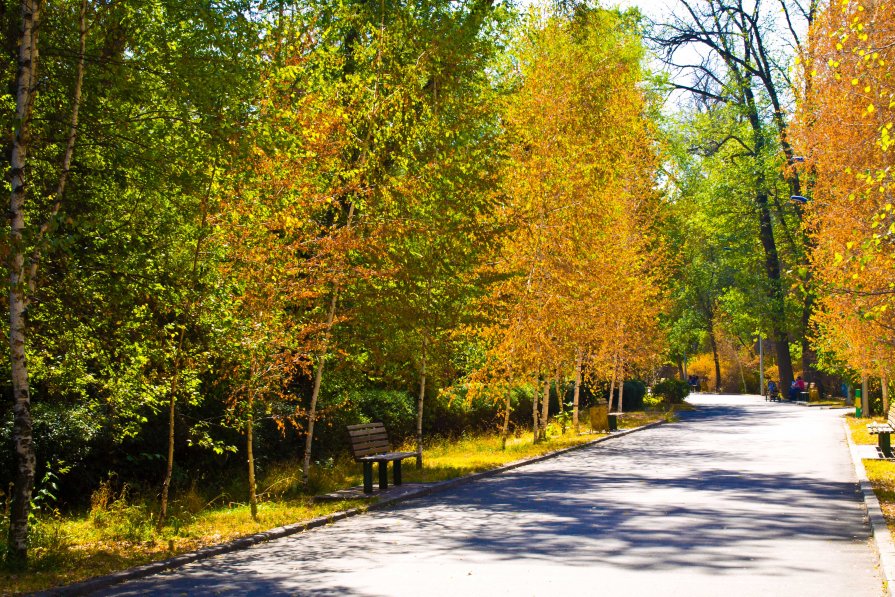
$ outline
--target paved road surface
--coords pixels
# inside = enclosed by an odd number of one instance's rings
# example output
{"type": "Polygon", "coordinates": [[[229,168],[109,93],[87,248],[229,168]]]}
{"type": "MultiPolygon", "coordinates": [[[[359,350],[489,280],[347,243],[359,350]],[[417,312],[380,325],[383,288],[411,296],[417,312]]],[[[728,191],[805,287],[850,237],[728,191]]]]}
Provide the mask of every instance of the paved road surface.
{"type": "Polygon", "coordinates": [[[581,595],[703,595],[879,596],[883,590],[838,411],[766,403],[757,397],[707,396],[693,398],[701,410],[685,414],[679,424],[661,426],[571,453],[385,511],[369,513],[320,529],[190,565],[183,569],[114,587],[108,594],[272,594],[378,596],[556,595],[572,590],[581,595]]]}

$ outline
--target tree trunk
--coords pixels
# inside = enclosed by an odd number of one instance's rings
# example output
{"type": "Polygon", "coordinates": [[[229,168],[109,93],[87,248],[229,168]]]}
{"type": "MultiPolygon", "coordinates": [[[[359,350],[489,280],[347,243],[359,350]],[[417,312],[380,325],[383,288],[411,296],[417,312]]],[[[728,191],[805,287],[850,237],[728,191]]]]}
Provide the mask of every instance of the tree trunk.
{"type": "Polygon", "coordinates": [[[10,203],[9,269],[10,273],[9,302],[9,335],[11,376],[13,400],[13,430],[12,434],[15,456],[14,486],[12,490],[6,559],[8,565],[14,568],[24,567],[27,562],[28,532],[28,520],[35,475],[36,461],[32,434],[33,428],[30,404],[30,387],[25,353],[27,324],[26,319],[26,281],[24,277],[25,249],[24,233],[26,225],[25,210],[25,185],[24,174],[29,146],[29,132],[36,81],[38,54],[37,44],[41,2],[37,0],[23,0],[16,87],[16,124],[12,141],[10,179],[11,188],[10,203]]]}
{"type": "Polygon", "coordinates": [[[575,386],[573,396],[573,428],[576,435],[580,434],[579,415],[579,407],[580,389],[582,378],[583,355],[583,351],[579,349],[577,357],[576,368],[575,386]]]}
{"type": "Polygon", "coordinates": [[[423,412],[426,382],[426,344],[424,339],[422,350],[422,359],[418,400],[417,409],[417,418],[416,441],[417,457],[416,459],[417,469],[422,469],[423,465],[422,459],[423,449],[423,412]]]}
{"type": "Polygon", "coordinates": [[[542,410],[540,418],[540,438],[543,440],[547,440],[547,425],[549,414],[550,380],[545,380],[544,385],[542,403],[542,410]]]}
{"type": "Polygon", "coordinates": [[[870,401],[868,390],[868,379],[866,374],[862,373],[861,383],[862,391],[862,397],[861,401],[862,411],[862,416],[866,418],[871,416],[870,401]]]}
{"type": "Polygon", "coordinates": [[[686,381],[687,380],[687,376],[684,368],[683,361],[684,360],[678,360],[677,363],[679,372],[679,376],[682,381],[686,381]]]}
{"type": "Polygon", "coordinates": [[[880,379],[882,398],[882,404],[883,412],[880,414],[883,416],[888,416],[890,406],[889,401],[889,395],[888,378],[886,373],[883,369],[880,372],[880,379]]]}
{"type": "Polygon", "coordinates": [[[802,357],[802,376],[806,383],[812,382],[816,381],[815,369],[816,355],[812,349],[808,334],[813,306],[813,300],[810,291],[806,296],[802,312],[802,327],[803,335],[801,339],[802,357]]]}
{"type": "Polygon", "coordinates": [[[252,520],[258,520],[258,505],[256,491],[255,468],[253,449],[253,427],[254,423],[253,412],[253,400],[249,398],[246,428],[246,441],[249,489],[249,501],[252,520]]]}
{"type": "MultiPolygon", "coordinates": [[[[790,340],[786,327],[785,314],[785,297],[781,278],[779,257],[774,236],[773,224],[769,206],[769,198],[764,175],[760,167],[756,167],[757,176],[755,186],[755,201],[759,216],[759,234],[765,256],[764,266],[769,283],[768,295],[770,300],[772,332],[775,342],[780,387],[788,389],[793,380],[792,361],[789,348],[790,340]]],[[[747,109],[747,115],[754,135],[754,152],[756,156],[762,156],[766,145],[765,135],[754,96],[748,81],[743,84],[743,91],[747,109]]]]}
{"type": "Polygon", "coordinates": [[[624,369],[624,360],[622,359],[619,363],[619,395],[617,411],[619,413],[623,413],[623,405],[624,383],[625,378],[624,369]]]}
{"type": "Polygon", "coordinates": [[[507,390],[504,416],[501,434],[501,449],[506,450],[511,410],[511,399],[512,395],[510,391],[507,390]]]}
{"type": "Polygon", "coordinates": [[[533,443],[537,443],[539,438],[539,421],[538,410],[540,391],[540,380],[537,380],[534,387],[532,399],[533,435],[533,443]]]}
{"type": "Polygon", "coordinates": [[[709,338],[713,356],[715,371],[715,392],[720,393],[721,381],[720,362],[717,348],[717,344],[712,323],[710,324],[709,331],[709,338]]]}
{"type": "MultiPolygon", "coordinates": [[[[168,443],[166,473],[164,478],[161,495],[160,513],[156,525],[156,530],[161,531],[166,520],[170,485],[172,479],[173,471],[175,436],[175,416],[176,396],[178,381],[179,366],[175,361],[175,370],[171,378],[168,411],[168,443]]],[[[180,343],[183,342],[184,331],[181,329],[180,343]]]]}
{"type": "MultiPolygon", "coordinates": [[[[316,408],[322,381],[325,359],[328,350],[328,346],[338,301],[339,287],[337,283],[333,289],[325,327],[323,344],[317,355],[317,363],[309,408],[308,421],[302,472],[302,480],[304,484],[308,483],[313,440],[314,428],[316,420],[316,408]]],[[[347,219],[346,228],[351,228],[354,212],[354,204],[352,203],[349,208],[347,219]]]]}
{"type": "Polygon", "coordinates": [[[610,384],[608,402],[608,412],[613,412],[614,402],[614,396],[616,380],[617,372],[617,354],[613,359],[613,365],[610,384]]]}

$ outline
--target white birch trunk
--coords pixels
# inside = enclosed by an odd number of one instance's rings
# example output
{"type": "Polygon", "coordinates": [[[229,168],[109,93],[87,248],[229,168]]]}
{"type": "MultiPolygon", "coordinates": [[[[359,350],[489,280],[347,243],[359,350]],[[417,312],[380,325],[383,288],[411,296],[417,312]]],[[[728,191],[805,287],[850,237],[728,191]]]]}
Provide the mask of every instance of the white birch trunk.
{"type": "Polygon", "coordinates": [[[16,127],[13,134],[10,165],[10,207],[9,268],[10,272],[9,301],[9,334],[11,377],[13,398],[13,441],[15,457],[14,484],[11,497],[6,562],[13,567],[24,567],[27,561],[28,535],[28,520],[35,475],[36,461],[32,435],[33,427],[31,414],[29,377],[26,360],[26,282],[24,278],[25,252],[25,183],[24,176],[29,146],[29,132],[36,80],[38,53],[37,42],[41,3],[37,0],[23,0],[16,86],[16,127]]]}

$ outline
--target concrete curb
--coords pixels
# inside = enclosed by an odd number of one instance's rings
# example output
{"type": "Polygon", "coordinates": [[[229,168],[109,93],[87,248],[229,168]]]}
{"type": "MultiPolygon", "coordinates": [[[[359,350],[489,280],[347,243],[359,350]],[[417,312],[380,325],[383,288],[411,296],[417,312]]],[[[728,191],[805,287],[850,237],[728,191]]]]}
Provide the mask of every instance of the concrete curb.
{"type": "Polygon", "coordinates": [[[617,432],[581,444],[532,458],[518,461],[490,470],[432,484],[415,492],[380,500],[365,509],[353,508],[303,522],[280,527],[220,544],[203,548],[160,561],[128,569],[103,576],[33,594],[38,597],[87,595],[127,581],[135,580],[181,567],[194,562],[243,549],[265,542],[321,527],[362,513],[369,510],[380,510],[414,498],[430,495],[500,474],[504,472],[546,460],[563,454],[664,424],[664,420],[617,432]]]}
{"type": "Polygon", "coordinates": [[[880,561],[881,574],[885,582],[888,595],[895,597],[895,545],[881,510],[878,499],[867,476],[865,467],[856,445],[852,440],[847,421],[843,420],[843,427],[848,444],[854,467],[860,486],[880,561]]]}

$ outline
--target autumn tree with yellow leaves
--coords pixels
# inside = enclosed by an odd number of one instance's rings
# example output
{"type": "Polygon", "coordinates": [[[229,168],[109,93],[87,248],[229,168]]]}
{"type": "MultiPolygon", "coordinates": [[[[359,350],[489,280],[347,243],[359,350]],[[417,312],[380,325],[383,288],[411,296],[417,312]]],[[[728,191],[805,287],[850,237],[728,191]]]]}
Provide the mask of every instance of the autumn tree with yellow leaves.
{"type": "Polygon", "coordinates": [[[895,60],[895,7],[891,2],[834,0],[826,7],[811,32],[810,54],[800,70],[806,92],[800,100],[794,138],[798,150],[805,158],[804,168],[812,185],[812,199],[806,206],[806,224],[812,243],[811,267],[821,289],[820,307],[814,319],[817,345],[828,358],[865,375],[882,377],[884,393],[895,362],[895,345],[893,341],[895,297],[895,216],[893,194],[895,95],[892,65],[895,60]]]}
{"type": "MultiPolygon", "coordinates": [[[[494,382],[509,414],[509,386],[526,385],[533,389],[532,419],[535,439],[545,438],[551,384],[562,397],[569,381],[575,379],[576,394],[583,378],[621,381],[631,366],[656,353],[657,330],[656,317],[662,301],[657,278],[657,254],[647,255],[654,237],[651,232],[657,202],[652,187],[656,161],[651,126],[646,117],[647,99],[641,87],[643,49],[636,31],[635,14],[580,7],[572,17],[532,12],[515,43],[511,76],[517,85],[506,101],[505,118],[510,147],[503,174],[505,216],[513,231],[505,237],[498,266],[505,276],[490,295],[489,304],[496,312],[495,323],[479,331],[489,351],[483,369],[474,376],[483,386],[494,382]]],[[[577,402],[573,416],[577,425],[577,402]]]]}

